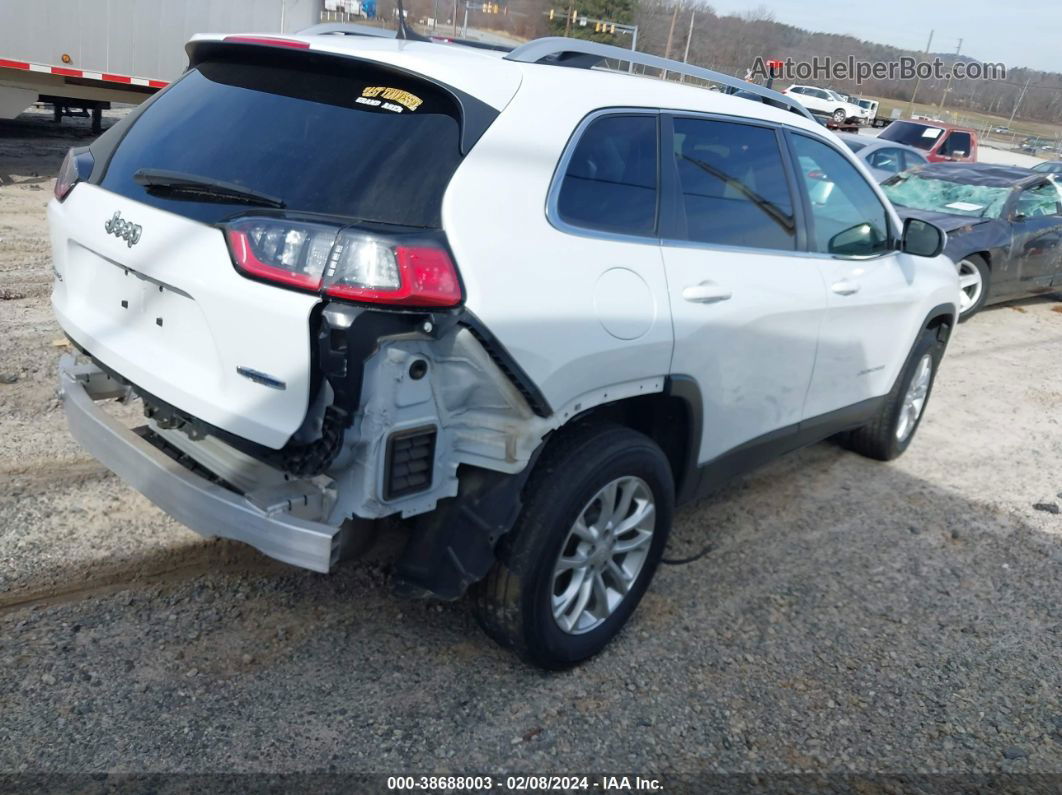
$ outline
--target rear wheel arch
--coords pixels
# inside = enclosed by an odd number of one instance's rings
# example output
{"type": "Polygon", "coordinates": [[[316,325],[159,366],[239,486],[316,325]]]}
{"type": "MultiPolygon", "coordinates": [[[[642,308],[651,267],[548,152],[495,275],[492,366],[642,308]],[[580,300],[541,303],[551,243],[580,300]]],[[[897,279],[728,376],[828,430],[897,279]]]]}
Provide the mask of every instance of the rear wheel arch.
{"type": "Polygon", "coordinates": [[[553,444],[573,431],[594,423],[620,425],[639,432],[653,440],[663,451],[670,465],[679,502],[696,475],[696,458],[699,452],[701,402],[699,389],[693,379],[687,376],[669,376],[663,392],[627,398],[600,405],[574,417],[551,434],[546,444],[553,444]]]}

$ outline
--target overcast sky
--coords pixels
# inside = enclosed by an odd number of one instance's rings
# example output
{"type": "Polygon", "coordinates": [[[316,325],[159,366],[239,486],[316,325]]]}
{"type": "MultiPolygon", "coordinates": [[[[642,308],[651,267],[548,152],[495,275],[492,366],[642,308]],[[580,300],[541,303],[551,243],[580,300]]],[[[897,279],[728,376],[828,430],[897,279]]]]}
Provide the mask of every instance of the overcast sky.
{"type": "Polygon", "coordinates": [[[813,31],[854,35],[858,38],[915,50],[924,50],[931,29],[935,31],[932,52],[954,52],[959,38],[963,39],[962,52],[981,61],[1003,62],[1008,68],[1028,67],[1062,73],[1062,4],[1055,0],[966,0],[960,3],[925,0],[891,0],[887,4],[845,0],[707,0],[719,14],[741,13],[762,5],[773,12],[777,21],[813,31]]]}

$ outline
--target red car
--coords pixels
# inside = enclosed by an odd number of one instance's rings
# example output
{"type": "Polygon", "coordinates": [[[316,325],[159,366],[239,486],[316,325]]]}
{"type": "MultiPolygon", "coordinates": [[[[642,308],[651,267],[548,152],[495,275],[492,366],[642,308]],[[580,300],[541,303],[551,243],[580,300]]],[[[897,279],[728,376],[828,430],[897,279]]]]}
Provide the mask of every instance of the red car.
{"type": "Polygon", "coordinates": [[[888,125],[878,136],[880,140],[887,140],[911,146],[923,151],[930,162],[977,162],[977,136],[974,130],[933,120],[897,120],[888,125]]]}

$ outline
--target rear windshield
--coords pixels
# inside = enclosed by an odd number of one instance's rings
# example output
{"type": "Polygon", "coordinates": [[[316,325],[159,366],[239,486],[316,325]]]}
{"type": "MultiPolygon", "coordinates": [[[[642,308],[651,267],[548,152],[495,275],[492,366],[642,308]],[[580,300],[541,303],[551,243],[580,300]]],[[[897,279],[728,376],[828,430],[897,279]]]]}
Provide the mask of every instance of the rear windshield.
{"type": "Polygon", "coordinates": [[[361,220],[422,227],[439,227],[442,195],[460,160],[460,108],[448,92],[414,77],[352,61],[306,56],[304,69],[295,58],[284,62],[205,62],[197,66],[152,103],[134,123],[114,153],[101,187],[157,207],[212,224],[247,208],[226,200],[192,200],[140,185],[132,177],[141,169],[173,171],[222,181],[281,199],[288,211],[328,214],[361,220]]]}
{"type": "Polygon", "coordinates": [[[945,131],[940,127],[904,121],[896,121],[885,128],[878,137],[883,140],[888,140],[908,145],[929,152],[945,131]]]}

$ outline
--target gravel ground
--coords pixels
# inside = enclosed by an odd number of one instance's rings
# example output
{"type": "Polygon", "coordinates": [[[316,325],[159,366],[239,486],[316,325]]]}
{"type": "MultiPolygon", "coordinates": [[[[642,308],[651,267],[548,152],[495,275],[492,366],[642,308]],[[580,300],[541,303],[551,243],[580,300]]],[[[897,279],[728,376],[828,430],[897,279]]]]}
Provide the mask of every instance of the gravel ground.
{"type": "Polygon", "coordinates": [[[711,542],[711,554],[689,565],[662,568],[631,625],[606,653],[571,672],[552,676],[530,669],[481,635],[465,602],[439,605],[396,600],[386,587],[397,538],[370,556],[327,577],[283,567],[238,544],[202,539],[173,522],[87,457],[69,438],[53,392],[61,336],[48,308],[49,260],[43,210],[64,149],[85,135],[69,121],[59,135],[42,115],[29,114],[0,126],[0,573],[0,772],[264,771],[452,772],[831,773],[1062,774],[1062,514],[1062,302],[1052,295],[992,309],[957,330],[917,440],[902,460],[883,466],[824,443],[785,458],[678,514],[669,556],[682,557],[711,542]]]}

